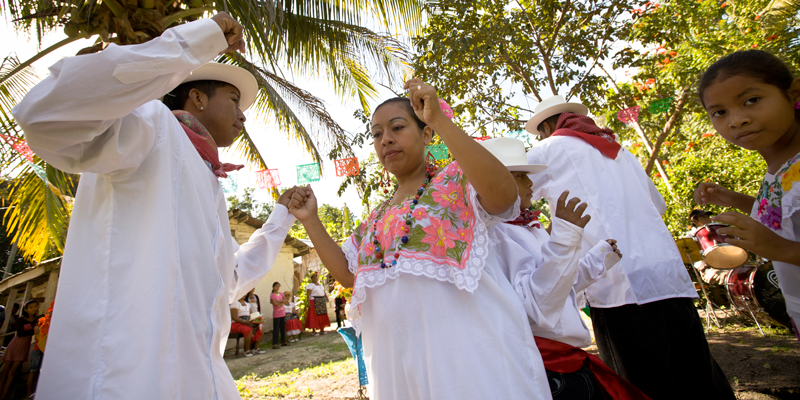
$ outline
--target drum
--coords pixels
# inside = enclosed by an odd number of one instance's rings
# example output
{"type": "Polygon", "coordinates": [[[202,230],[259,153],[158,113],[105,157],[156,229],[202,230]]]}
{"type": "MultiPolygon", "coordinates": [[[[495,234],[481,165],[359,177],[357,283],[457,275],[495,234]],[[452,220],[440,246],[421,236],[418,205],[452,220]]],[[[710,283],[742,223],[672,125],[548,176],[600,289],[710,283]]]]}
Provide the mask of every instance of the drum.
{"type": "Polygon", "coordinates": [[[726,279],[727,292],[732,308],[747,318],[757,318],[760,323],[778,324],[788,327],[792,326],[790,318],[787,313],[785,300],[778,285],[777,276],[771,261],[759,265],[749,264],[731,270],[726,279]]]}
{"type": "Polygon", "coordinates": [[[748,255],[747,251],[739,247],[725,243],[727,236],[723,234],[717,233],[718,229],[729,226],[724,224],[712,223],[699,228],[695,234],[696,239],[701,249],[705,260],[708,265],[714,268],[721,269],[732,269],[743,265],[748,259],[748,255]]]}

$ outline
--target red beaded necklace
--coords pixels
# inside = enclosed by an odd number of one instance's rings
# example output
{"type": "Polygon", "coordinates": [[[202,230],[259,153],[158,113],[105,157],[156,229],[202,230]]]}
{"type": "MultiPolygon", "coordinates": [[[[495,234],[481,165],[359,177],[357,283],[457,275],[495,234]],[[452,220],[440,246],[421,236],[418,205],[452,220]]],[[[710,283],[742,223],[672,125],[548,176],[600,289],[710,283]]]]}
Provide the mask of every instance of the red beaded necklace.
{"type": "MultiPolygon", "coordinates": [[[[397,190],[396,186],[391,197],[383,203],[373,223],[372,232],[373,245],[375,246],[375,257],[381,259],[381,268],[389,268],[396,265],[400,256],[400,252],[404,245],[408,242],[412,224],[414,219],[413,216],[413,211],[419,201],[420,197],[433,178],[436,167],[433,163],[426,165],[426,177],[421,187],[416,191],[416,195],[410,201],[409,208],[409,212],[404,216],[405,226],[403,230],[404,234],[395,246],[394,258],[390,263],[386,262],[385,253],[380,247],[380,243],[377,239],[377,222],[382,219],[387,209],[397,190]]],[[[393,237],[392,242],[395,241],[393,237]]]]}

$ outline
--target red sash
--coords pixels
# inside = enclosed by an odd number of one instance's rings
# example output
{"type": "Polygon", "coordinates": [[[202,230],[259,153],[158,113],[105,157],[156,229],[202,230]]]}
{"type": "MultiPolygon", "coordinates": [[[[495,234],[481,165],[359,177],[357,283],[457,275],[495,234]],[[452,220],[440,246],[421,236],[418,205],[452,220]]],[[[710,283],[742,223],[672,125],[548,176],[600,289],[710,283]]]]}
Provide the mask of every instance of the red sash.
{"type": "Polygon", "coordinates": [[[550,136],[568,136],[580,138],[585,141],[606,156],[615,160],[621,148],[620,144],[616,142],[614,133],[609,129],[598,127],[590,117],[586,116],[578,115],[566,112],[561,114],[557,122],[555,132],[550,136]]]}
{"type": "Polygon", "coordinates": [[[550,371],[562,373],[569,373],[577,371],[583,364],[584,360],[588,358],[591,371],[610,399],[619,400],[649,400],[651,399],[633,385],[618,375],[606,365],[597,357],[579,348],[560,342],[540,337],[535,337],[536,343],[543,359],[545,368],[550,371]]]}

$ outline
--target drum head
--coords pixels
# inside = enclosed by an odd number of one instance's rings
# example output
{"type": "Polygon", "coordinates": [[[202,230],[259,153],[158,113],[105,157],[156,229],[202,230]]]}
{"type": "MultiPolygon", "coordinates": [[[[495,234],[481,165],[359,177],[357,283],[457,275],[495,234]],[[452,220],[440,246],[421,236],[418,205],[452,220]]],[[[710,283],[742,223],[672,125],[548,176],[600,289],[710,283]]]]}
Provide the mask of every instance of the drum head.
{"type": "Polygon", "coordinates": [[[736,268],[746,263],[748,259],[748,253],[740,247],[724,244],[715,246],[705,252],[705,260],[708,265],[717,269],[731,269],[736,268]]]}

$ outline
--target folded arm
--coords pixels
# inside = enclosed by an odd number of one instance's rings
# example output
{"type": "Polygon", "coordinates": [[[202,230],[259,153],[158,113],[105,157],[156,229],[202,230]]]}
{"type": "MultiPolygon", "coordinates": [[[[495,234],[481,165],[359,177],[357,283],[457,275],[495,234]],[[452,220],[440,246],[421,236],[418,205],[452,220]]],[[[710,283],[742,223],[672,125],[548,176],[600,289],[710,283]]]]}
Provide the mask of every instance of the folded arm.
{"type": "Polygon", "coordinates": [[[581,258],[573,287],[576,292],[582,291],[605,275],[608,270],[619,262],[620,258],[614,251],[611,245],[607,241],[603,240],[598,243],[581,258]]]}
{"type": "Polygon", "coordinates": [[[554,327],[560,318],[567,299],[572,289],[581,254],[582,229],[559,218],[553,217],[554,230],[550,240],[541,247],[541,258],[527,260],[533,264],[514,266],[518,270],[512,272],[511,276],[514,289],[523,301],[526,312],[531,320],[540,327],[554,327]]]}

